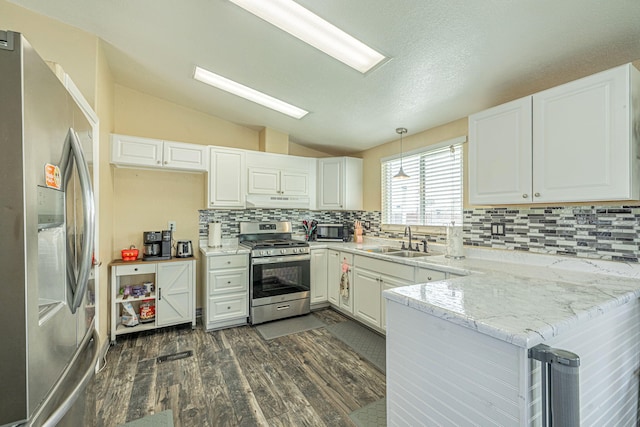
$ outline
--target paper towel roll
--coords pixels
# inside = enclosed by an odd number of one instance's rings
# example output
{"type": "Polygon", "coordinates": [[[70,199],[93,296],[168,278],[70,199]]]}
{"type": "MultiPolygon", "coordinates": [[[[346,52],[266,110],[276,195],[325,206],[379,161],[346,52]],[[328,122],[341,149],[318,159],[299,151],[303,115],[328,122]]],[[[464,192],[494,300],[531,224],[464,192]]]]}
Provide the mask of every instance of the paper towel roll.
{"type": "Polygon", "coordinates": [[[447,226],[446,257],[459,258],[464,258],[463,237],[463,233],[462,226],[447,226]]]}
{"type": "Polygon", "coordinates": [[[210,222],[208,226],[208,247],[222,247],[221,240],[221,222],[210,222]]]}

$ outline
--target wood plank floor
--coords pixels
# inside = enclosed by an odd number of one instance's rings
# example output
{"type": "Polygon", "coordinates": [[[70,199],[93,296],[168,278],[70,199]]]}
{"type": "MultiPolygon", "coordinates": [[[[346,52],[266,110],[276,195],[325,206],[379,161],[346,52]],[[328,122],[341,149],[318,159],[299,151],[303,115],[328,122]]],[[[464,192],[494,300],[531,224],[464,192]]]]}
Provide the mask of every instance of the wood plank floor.
{"type": "MultiPolygon", "coordinates": [[[[384,397],[386,384],[384,374],[323,328],[316,329],[266,341],[252,327],[246,326],[207,333],[199,327],[193,331],[189,325],[117,338],[117,343],[109,349],[105,368],[96,376],[98,426],[113,426],[168,409],[173,410],[174,426],[354,426],[349,417],[349,413],[384,397]],[[193,350],[193,356],[157,364],[156,357],[193,350]]],[[[345,317],[329,308],[313,313],[327,324],[345,321],[345,317]]]]}

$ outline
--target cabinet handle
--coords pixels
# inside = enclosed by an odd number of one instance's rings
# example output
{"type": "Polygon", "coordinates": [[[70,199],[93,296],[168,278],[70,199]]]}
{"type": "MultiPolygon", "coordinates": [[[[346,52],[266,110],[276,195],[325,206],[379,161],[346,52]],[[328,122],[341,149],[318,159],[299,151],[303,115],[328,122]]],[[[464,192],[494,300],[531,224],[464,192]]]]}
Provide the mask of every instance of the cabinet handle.
{"type": "Polygon", "coordinates": [[[522,198],[526,198],[525,199],[529,197],[528,194],[527,195],[526,193],[522,195],[522,198]]]}
{"type": "Polygon", "coordinates": [[[535,197],[540,197],[540,193],[537,192],[535,193],[534,194],[535,197]]]}
{"type": "Polygon", "coordinates": [[[161,300],[162,299],[161,294],[161,288],[158,288],[158,300],[161,300]]]}

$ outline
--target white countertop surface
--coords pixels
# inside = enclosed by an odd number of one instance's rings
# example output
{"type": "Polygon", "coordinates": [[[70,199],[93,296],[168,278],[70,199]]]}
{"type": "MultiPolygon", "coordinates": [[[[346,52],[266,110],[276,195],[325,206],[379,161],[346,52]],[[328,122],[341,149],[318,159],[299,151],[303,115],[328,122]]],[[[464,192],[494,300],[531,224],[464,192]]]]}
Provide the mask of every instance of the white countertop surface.
{"type": "MultiPolygon", "coordinates": [[[[366,252],[366,249],[382,246],[398,246],[397,240],[366,238],[364,243],[310,242],[311,249],[327,248],[399,263],[452,273],[460,277],[392,289],[382,293],[387,299],[524,348],[530,348],[555,336],[589,319],[605,314],[640,296],[640,264],[604,261],[594,259],[563,257],[522,252],[465,247],[466,259],[455,260],[436,253],[445,249],[440,245],[431,245],[436,254],[421,258],[399,258],[383,254],[366,252]]],[[[205,242],[200,243],[200,250],[206,257],[233,254],[248,254],[250,250],[237,246],[237,239],[227,239],[220,248],[209,248],[205,242]]]]}
{"type": "Polygon", "coordinates": [[[465,248],[466,259],[456,260],[439,255],[415,259],[395,258],[385,254],[367,253],[363,249],[378,246],[380,242],[367,241],[363,244],[347,243],[312,243],[312,248],[325,247],[421,267],[444,271],[465,276],[392,289],[382,293],[387,299],[524,348],[529,348],[547,340],[587,320],[604,314],[640,297],[640,265],[628,263],[564,257],[501,250],[465,248]]]}

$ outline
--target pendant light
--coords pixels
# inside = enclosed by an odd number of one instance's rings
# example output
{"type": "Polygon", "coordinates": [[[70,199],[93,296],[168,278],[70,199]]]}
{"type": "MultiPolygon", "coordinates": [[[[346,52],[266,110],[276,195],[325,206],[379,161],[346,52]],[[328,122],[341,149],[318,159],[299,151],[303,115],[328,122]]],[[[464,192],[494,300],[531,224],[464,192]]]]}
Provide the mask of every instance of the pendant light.
{"type": "Polygon", "coordinates": [[[407,129],[405,128],[396,128],[396,133],[400,134],[401,156],[401,161],[400,168],[397,174],[393,176],[393,179],[397,179],[400,180],[409,178],[409,177],[403,170],[402,164],[403,158],[402,142],[403,138],[403,134],[407,134],[407,129]]]}

